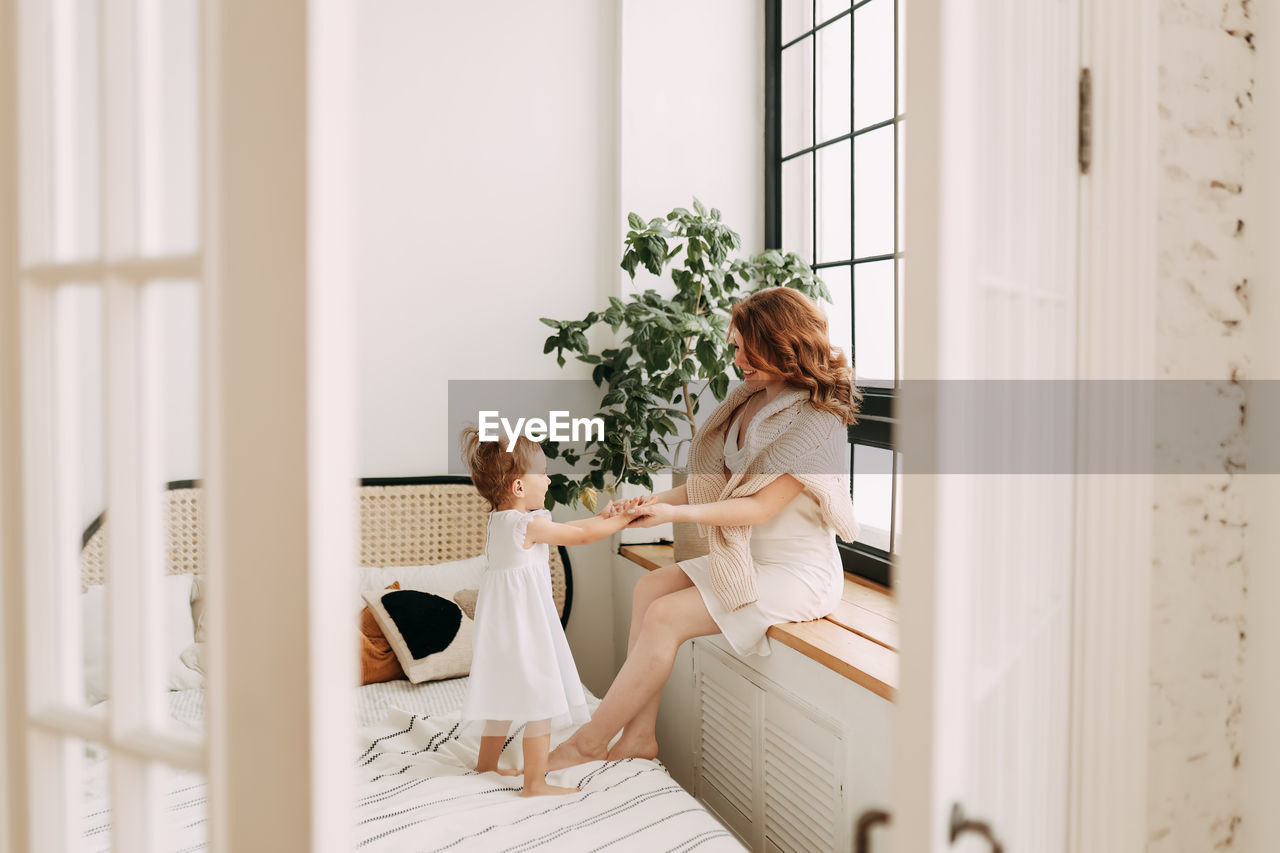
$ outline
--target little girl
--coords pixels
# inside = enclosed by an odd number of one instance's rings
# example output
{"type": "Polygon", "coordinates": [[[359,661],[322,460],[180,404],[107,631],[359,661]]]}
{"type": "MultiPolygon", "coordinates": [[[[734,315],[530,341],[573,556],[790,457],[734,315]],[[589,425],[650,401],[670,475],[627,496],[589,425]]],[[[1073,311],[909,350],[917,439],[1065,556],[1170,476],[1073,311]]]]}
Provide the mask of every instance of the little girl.
{"type": "Polygon", "coordinates": [[[548,545],[581,545],[605,538],[639,516],[632,508],[638,498],[621,505],[611,503],[598,517],[561,524],[553,522],[543,504],[549,484],[544,453],[538,445],[521,435],[510,449],[507,439],[482,443],[475,427],[468,427],[461,435],[462,450],[476,488],[491,506],[486,540],[487,567],[481,578],[474,618],[473,659],[467,695],[461,714],[462,723],[483,725],[476,771],[519,776],[520,770],[499,769],[497,763],[512,724],[523,724],[524,796],[573,793],[581,789],[552,786],[545,780],[551,728],[589,720],[585,694],[552,598],[548,545]]]}

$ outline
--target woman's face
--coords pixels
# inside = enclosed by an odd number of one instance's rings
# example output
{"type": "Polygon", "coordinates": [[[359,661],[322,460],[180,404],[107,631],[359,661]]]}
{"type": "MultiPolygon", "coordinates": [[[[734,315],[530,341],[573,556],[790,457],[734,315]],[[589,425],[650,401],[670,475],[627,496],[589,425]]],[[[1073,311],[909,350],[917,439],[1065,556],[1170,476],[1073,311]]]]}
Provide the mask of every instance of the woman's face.
{"type": "Polygon", "coordinates": [[[736,329],[731,328],[728,339],[730,344],[735,347],[735,356],[733,362],[742,370],[745,383],[757,386],[775,382],[782,381],[782,376],[752,366],[747,357],[736,329]]]}

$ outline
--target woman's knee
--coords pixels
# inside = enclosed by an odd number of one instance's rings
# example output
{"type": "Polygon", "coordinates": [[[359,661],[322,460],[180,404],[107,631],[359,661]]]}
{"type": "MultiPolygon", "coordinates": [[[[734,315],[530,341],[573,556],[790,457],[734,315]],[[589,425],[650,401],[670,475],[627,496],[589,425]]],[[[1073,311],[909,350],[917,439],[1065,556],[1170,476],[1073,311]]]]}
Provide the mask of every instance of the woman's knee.
{"type": "Polygon", "coordinates": [[[642,626],[642,631],[654,634],[661,633],[671,633],[678,623],[679,619],[678,610],[670,594],[657,597],[649,604],[643,615],[642,626]]]}
{"type": "Polygon", "coordinates": [[[653,601],[681,587],[680,580],[674,573],[684,574],[677,566],[673,565],[655,570],[646,574],[637,582],[633,595],[633,610],[638,614],[642,614],[653,601]]]}

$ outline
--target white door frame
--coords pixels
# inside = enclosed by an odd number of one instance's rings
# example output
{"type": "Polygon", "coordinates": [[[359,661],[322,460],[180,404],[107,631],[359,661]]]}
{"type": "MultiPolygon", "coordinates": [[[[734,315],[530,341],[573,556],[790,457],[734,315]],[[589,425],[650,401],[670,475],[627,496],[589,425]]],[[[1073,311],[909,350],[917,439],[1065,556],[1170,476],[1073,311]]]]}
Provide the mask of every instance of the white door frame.
{"type": "MultiPolygon", "coordinates": [[[[1144,849],[1147,842],[1147,792],[1150,668],[1149,634],[1153,511],[1151,474],[1080,476],[1078,482],[1073,639],[1070,853],[1144,849]]],[[[1156,380],[1156,341],[1158,110],[1158,14],[1153,0],[1125,3],[1083,0],[1081,65],[1090,69],[1092,82],[1092,164],[1081,182],[1079,376],[1082,380],[1156,380]]],[[[1108,418],[1095,418],[1082,409],[1079,463],[1087,470],[1130,470],[1153,472],[1155,426],[1150,396],[1144,393],[1113,398],[1108,418]],[[1089,427],[1103,421],[1129,425],[1121,436],[1089,434],[1089,427]]]]}
{"type": "MultiPolygon", "coordinates": [[[[0,652],[5,686],[0,714],[0,851],[61,850],[76,843],[83,799],[72,775],[41,768],[29,758],[33,743],[67,752],[70,737],[98,740],[116,752],[112,801],[115,841],[128,849],[151,850],[161,844],[143,805],[147,784],[132,774],[156,761],[208,769],[210,850],[349,851],[354,772],[348,747],[355,720],[356,649],[338,625],[350,624],[357,552],[354,353],[349,252],[350,0],[202,0],[202,250],[176,260],[175,274],[202,280],[204,425],[210,611],[209,714],[204,748],[173,742],[150,731],[118,732],[116,716],[135,717],[146,688],[123,667],[114,667],[110,726],[77,709],[32,710],[27,689],[36,647],[28,640],[27,575],[33,576],[27,486],[24,425],[24,333],[22,277],[43,276],[38,303],[61,281],[100,280],[110,293],[108,351],[118,367],[141,355],[130,332],[136,319],[134,289],[145,278],[164,278],[172,267],[133,255],[134,246],[76,265],[50,263],[34,273],[19,258],[17,0],[0,0],[0,452],[0,652]],[[43,813],[33,813],[32,781],[66,797],[45,797],[43,813]]],[[[131,401],[116,394],[109,440],[129,452],[115,463],[125,480],[108,485],[108,494],[132,504],[139,487],[132,412],[119,416],[131,401]]],[[[129,196],[136,175],[109,172],[108,163],[130,161],[127,133],[109,138],[103,180],[129,196]]],[[[154,9],[153,0],[124,0],[103,32],[111,45],[127,44],[133,9],[154,9]]],[[[111,643],[118,662],[139,642],[138,626],[114,618],[111,643]]],[[[118,540],[136,539],[129,511],[112,512],[118,540]]],[[[116,583],[150,585],[141,569],[116,566],[116,583]]],[[[126,393],[130,368],[115,371],[126,393]]]]}
{"type": "MultiPolygon", "coordinates": [[[[0,0],[0,72],[0,615],[0,671],[7,675],[24,671],[26,625],[24,608],[9,606],[26,598],[23,577],[24,530],[22,458],[19,437],[21,431],[20,382],[21,375],[18,270],[19,221],[18,216],[17,54],[8,47],[17,43],[16,0],[0,0]]],[[[28,800],[26,791],[27,763],[25,727],[19,723],[25,718],[27,701],[25,681],[5,680],[0,712],[0,818],[0,852],[15,853],[29,849],[28,800]]]]}
{"type": "MultiPolygon", "coordinates": [[[[1079,478],[1076,513],[1070,790],[1068,851],[1141,850],[1146,844],[1148,718],[1151,527],[1150,476],[1095,476],[1079,478]]],[[[1122,4],[1082,0],[1082,63],[1092,66],[1093,159],[1090,175],[1081,181],[1079,270],[1078,374],[1081,379],[1155,379],[1157,20],[1153,0],[1122,4]]],[[[913,535],[904,539],[895,585],[902,621],[901,697],[895,727],[893,849],[904,852],[932,849],[934,839],[945,836],[933,755],[940,749],[930,698],[947,673],[936,671],[937,649],[948,640],[947,602],[932,576],[942,543],[936,537],[939,477],[912,475],[907,487],[916,492],[909,511],[913,535]]],[[[941,27],[944,0],[912,0],[908,3],[907,100],[913,129],[907,138],[906,211],[909,256],[905,311],[911,325],[906,336],[908,379],[934,379],[941,322],[937,286],[948,262],[938,253],[946,223],[940,221],[939,171],[944,145],[941,92],[948,47],[941,27]]],[[[1132,441],[1114,447],[1088,436],[1089,412],[1080,412],[1082,462],[1103,468],[1109,460],[1139,461],[1152,455],[1151,442],[1132,441]]],[[[904,446],[924,440],[915,430],[932,422],[933,414],[905,394],[901,414],[904,446]]],[[[1140,400],[1128,400],[1122,422],[1135,424],[1130,436],[1142,435],[1151,410],[1140,400]]]]}
{"type": "Polygon", "coordinates": [[[214,684],[209,707],[211,849],[223,853],[253,849],[344,853],[352,848],[354,769],[347,746],[355,726],[356,648],[337,626],[348,625],[357,553],[354,353],[346,188],[348,171],[349,0],[207,0],[205,39],[209,57],[206,179],[207,283],[205,292],[206,378],[209,570],[220,581],[211,591],[214,684]]]}

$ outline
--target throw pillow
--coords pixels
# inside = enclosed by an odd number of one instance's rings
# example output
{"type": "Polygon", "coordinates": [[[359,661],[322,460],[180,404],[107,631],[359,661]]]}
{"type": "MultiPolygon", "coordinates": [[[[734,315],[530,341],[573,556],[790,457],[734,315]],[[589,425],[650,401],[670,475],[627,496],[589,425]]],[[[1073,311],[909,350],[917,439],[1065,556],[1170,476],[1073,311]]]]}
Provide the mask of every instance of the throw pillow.
{"type": "Polygon", "coordinates": [[[418,590],[403,589],[390,591],[365,592],[364,596],[372,614],[389,642],[406,676],[414,684],[469,674],[472,652],[473,623],[455,602],[441,596],[418,590]]]}
{"type": "MultiPolygon", "coordinates": [[[[379,625],[370,608],[367,604],[360,613],[361,650],[360,648],[361,685],[384,682],[404,678],[405,674],[388,639],[379,625]]],[[[387,591],[401,589],[397,581],[386,588],[387,591]]]]}

